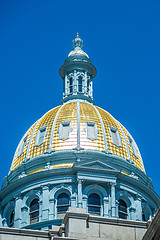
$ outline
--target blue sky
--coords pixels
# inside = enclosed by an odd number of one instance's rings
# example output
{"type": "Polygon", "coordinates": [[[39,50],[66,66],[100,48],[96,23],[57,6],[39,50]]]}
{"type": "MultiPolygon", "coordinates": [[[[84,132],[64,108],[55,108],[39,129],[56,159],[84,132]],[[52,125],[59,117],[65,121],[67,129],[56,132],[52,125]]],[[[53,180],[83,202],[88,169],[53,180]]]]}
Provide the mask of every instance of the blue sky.
{"type": "Polygon", "coordinates": [[[94,81],[94,99],[96,104],[109,112],[125,126],[132,135],[139,146],[146,170],[147,176],[151,178],[156,191],[160,196],[160,157],[159,153],[160,147],[159,141],[160,137],[160,68],[160,34],[159,30],[160,22],[160,4],[159,0],[147,1],[121,1],[117,0],[113,1],[103,0],[98,1],[90,0],[72,1],[34,0],[23,1],[0,0],[0,68],[1,90],[0,98],[1,108],[1,116],[0,120],[1,132],[0,144],[1,148],[1,165],[0,186],[3,179],[8,173],[15,150],[22,136],[34,122],[50,109],[60,104],[62,97],[62,81],[59,75],[59,69],[72,49],[72,40],[78,31],[84,42],[83,49],[89,56],[97,70],[97,75],[94,81]]]}

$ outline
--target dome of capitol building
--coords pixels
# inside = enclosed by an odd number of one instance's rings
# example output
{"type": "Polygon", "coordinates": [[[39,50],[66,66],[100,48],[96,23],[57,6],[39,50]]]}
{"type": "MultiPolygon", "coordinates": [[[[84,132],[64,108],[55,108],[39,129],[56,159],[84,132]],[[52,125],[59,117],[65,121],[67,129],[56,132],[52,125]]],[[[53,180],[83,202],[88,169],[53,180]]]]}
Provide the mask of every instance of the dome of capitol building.
{"type": "Polygon", "coordinates": [[[83,208],[91,215],[111,218],[124,219],[138,221],[148,221],[150,216],[154,216],[160,204],[160,200],[153,188],[151,180],[147,177],[141,155],[137,145],[134,139],[124,126],[109,113],[105,110],[95,105],[93,97],[93,80],[96,75],[96,68],[93,66],[89,57],[82,49],[83,41],[78,34],[72,42],[74,50],[70,52],[67,58],[59,71],[61,77],[63,81],[63,98],[60,106],[55,107],[46,113],[32,125],[24,135],[20,141],[15,152],[8,176],[4,179],[0,195],[1,217],[0,225],[6,227],[25,228],[41,230],[46,230],[50,229],[52,225],[60,225],[65,214],[69,207],[79,208],[83,208]]]}

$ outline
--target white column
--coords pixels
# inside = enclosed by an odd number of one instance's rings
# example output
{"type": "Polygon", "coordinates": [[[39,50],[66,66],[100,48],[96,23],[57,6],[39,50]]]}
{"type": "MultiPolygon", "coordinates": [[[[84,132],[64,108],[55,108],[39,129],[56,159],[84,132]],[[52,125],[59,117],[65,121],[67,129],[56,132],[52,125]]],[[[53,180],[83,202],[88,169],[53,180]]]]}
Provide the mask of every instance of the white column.
{"type": "Polygon", "coordinates": [[[76,94],[78,90],[78,85],[76,77],[76,70],[74,70],[74,74],[73,87],[73,94],[76,94]]]}
{"type": "Polygon", "coordinates": [[[136,209],[134,207],[130,207],[129,209],[130,217],[129,219],[131,220],[135,220],[135,215],[136,209]]]}
{"type": "Polygon", "coordinates": [[[86,95],[87,93],[87,72],[85,71],[84,79],[83,83],[84,83],[83,87],[83,91],[86,95]]]}
{"type": "Polygon", "coordinates": [[[68,94],[68,82],[67,75],[65,75],[65,96],[69,95],[68,94]]]}
{"type": "Polygon", "coordinates": [[[16,228],[20,228],[21,226],[21,212],[22,202],[22,198],[20,194],[19,195],[15,197],[15,208],[14,223],[14,227],[16,228]]]}
{"type": "Polygon", "coordinates": [[[83,195],[83,208],[85,208],[86,210],[87,213],[87,205],[88,196],[87,195],[83,195]]]}
{"type": "Polygon", "coordinates": [[[21,215],[22,219],[21,226],[23,227],[27,225],[28,223],[29,225],[29,215],[28,208],[29,207],[25,206],[21,208],[21,215]]]}
{"type": "Polygon", "coordinates": [[[115,191],[115,187],[116,183],[111,183],[111,215],[112,217],[116,217],[116,206],[115,191]]]}
{"type": "Polygon", "coordinates": [[[74,207],[75,209],[76,205],[76,197],[74,193],[72,196],[71,194],[71,207],[74,207]]]}
{"type": "Polygon", "coordinates": [[[50,219],[49,218],[49,187],[47,184],[46,186],[42,186],[42,221],[50,219]]]}
{"type": "Polygon", "coordinates": [[[108,213],[108,202],[109,202],[107,197],[104,197],[103,200],[103,215],[104,217],[108,217],[109,216],[108,213]]]}
{"type": "Polygon", "coordinates": [[[137,195],[135,200],[136,208],[135,217],[136,219],[134,220],[138,221],[142,221],[142,203],[141,205],[142,198],[141,197],[137,195]]]}
{"type": "Polygon", "coordinates": [[[80,179],[78,179],[78,208],[82,208],[82,180],[80,179]]]}
{"type": "Polygon", "coordinates": [[[55,198],[54,200],[53,198],[49,200],[49,220],[51,220],[55,219],[55,198]]]}
{"type": "Polygon", "coordinates": [[[91,81],[89,85],[89,95],[92,99],[93,97],[93,82],[91,81]]]}

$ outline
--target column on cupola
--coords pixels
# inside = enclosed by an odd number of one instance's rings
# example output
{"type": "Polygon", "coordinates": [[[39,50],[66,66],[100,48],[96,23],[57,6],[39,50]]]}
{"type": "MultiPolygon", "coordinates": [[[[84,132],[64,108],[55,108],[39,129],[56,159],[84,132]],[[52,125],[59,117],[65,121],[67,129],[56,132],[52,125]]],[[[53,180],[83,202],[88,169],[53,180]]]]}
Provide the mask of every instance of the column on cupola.
{"type": "Polygon", "coordinates": [[[138,221],[142,221],[142,198],[138,195],[136,195],[135,202],[136,209],[135,216],[135,220],[138,221]]]}
{"type": "Polygon", "coordinates": [[[16,228],[20,228],[21,226],[21,212],[22,202],[22,198],[21,194],[20,194],[16,196],[15,199],[15,211],[14,215],[15,213],[14,218],[14,227],[16,228]]]}
{"type": "Polygon", "coordinates": [[[78,184],[77,188],[78,190],[78,197],[77,195],[78,208],[82,208],[82,180],[80,179],[77,180],[78,184]]]}
{"type": "Polygon", "coordinates": [[[44,185],[46,186],[42,186],[42,221],[48,220],[49,218],[49,185],[44,185]]]}
{"type": "Polygon", "coordinates": [[[87,94],[87,71],[85,71],[84,78],[84,93],[87,94]]]}
{"type": "Polygon", "coordinates": [[[114,183],[110,183],[111,189],[111,215],[112,217],[116,217],[116,202],[115,193],[115,189],[116,183],[112,182],[114,183]]]}
{"type": "Polygon", "coordinates": [[[104,217],[108,217],[109,216],[108,211],[108,205],[109,201],[107,197],[104,197],[103,200],[103,212],[104,210],[103,215],[104,217]]]}
{"type": "Polygon", "coordinates": [[[49,220],[51,220],[55,219],[55,199],[54,198],[50,198],[49,201],[49,220]]]}
{"type": "Polygon", "coordinates": [[[76,70],[74,70],[74,74],[73,87],[73,94],[77,94],[77,74],[76,70]]]}
{"type": "Polygon", "coordinates": [[[65,75],[65,96],[69,95],[68,94],[68,78],[66,73],[65,75]]]}
{"type": "Polygon", "coordinates": [[[91,80],[89,88],[89,95],[92,99],[93,97],[93,82],[91,80]]]}

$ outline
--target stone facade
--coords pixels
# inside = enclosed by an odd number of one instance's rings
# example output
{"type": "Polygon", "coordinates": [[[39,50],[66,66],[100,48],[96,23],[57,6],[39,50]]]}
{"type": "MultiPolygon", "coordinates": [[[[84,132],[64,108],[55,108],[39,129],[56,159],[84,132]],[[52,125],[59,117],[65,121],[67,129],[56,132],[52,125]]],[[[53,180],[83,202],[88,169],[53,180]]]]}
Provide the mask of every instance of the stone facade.
{"type": "MultiPolygon", "coordinates": [[[[146,240],[144,239],[151,240],[153,239],[157,240],[160,238],[155,238],[149,237],[150,231],[151,226],[154,222],[150,225],[150,222],[146,222],[126,220],[120,219],[100,217],[101,216],[91,216],[90,214],[86,213],[85,209],[81,208],[70,208],[65,215],[61,226],[52,226],[52,229],[48,231],[41,231],[24,229],[8,228],[0,227],[0,240],[11,240],[15,239],[18,240],[54,240],[58,239],[79,240],[123,240],[146,240]],[[149,229],[147,229],[149,225],[149,229]]],[[[158,228],[156,228],[157,233],[158,228]]]]}

